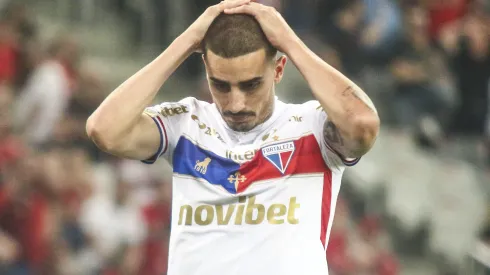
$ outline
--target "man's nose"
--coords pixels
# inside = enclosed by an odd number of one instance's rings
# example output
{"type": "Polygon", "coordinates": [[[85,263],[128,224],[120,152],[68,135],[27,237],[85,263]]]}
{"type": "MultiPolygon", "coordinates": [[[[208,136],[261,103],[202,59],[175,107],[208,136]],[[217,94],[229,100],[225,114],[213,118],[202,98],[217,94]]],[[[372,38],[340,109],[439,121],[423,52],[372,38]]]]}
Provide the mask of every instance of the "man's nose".
{"type": "Polygon", "coordinates": [[[244,110],[246,106],[246,95],[238,89],[237,88],[233,88],[230,93],[229,107],[228,110],[234,113],[237,113],[244,110]]]}

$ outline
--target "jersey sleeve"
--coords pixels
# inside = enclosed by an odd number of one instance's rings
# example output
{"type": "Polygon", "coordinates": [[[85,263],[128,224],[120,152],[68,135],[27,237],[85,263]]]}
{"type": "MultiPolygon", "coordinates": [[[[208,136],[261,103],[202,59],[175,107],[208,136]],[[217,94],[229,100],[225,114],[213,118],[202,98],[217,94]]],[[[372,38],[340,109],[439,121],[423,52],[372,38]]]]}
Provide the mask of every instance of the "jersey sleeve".
{"type": "Polygon", "coordinates": [[[143,163],[152,164],[158,160],[162,155],[166,160],[171,160],[171,157],[176,144],[185,126],[197,104],[197,100],[193,98],[186,98],[177,102],[167,102],[148,107],[144,110],[144,114],[148,115],[154,121],[155,125],[158,129],[160,136],[160,143],[158,148],[154,155],[146,160],[142,160],[143,163]]]}
{"type": "Polygon", "coordinates": [[[359,162],[360,158],[355,158],[353,159],[344,157],[338,152],[331,147],[326,140],[323,133],[324,129],[325,122],[328,117],[326,113],[323,109],[318,101],[310,101],[304,104],[305,111],[307,112],[311,122],[313,125],[313,131],[315,136],[319,143],[325,163],[331,168],[338,168],[353,166],[359,162]]]}

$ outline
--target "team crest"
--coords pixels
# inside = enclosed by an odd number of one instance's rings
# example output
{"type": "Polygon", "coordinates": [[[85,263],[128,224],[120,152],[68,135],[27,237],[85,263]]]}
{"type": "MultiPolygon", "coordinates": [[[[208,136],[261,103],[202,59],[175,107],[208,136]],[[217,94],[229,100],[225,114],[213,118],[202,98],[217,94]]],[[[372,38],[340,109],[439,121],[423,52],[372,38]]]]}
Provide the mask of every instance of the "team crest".
{"type": "Polygon", "coordinates": [[[281,143],[275,144],[262,148],[262,153],[265,158],[270,162],[283,174],[284,174],[292,158],[293,154],[295,150],[295,146],[294,142],[285,142],[281,143]]]}

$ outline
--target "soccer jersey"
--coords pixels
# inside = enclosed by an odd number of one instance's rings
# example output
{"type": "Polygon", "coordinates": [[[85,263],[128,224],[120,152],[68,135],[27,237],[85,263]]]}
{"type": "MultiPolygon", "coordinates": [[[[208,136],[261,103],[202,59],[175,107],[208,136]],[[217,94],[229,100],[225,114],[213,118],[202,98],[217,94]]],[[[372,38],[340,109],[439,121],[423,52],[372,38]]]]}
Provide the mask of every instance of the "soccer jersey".
{"type": "Polygon", "coordinates": [[[168,275],[214,275],[218,274],[235,275],[268,275],[273,274],[290,275],[297,274],[320,275],[328,274],[325,252],[343,172],[346,165],[354,165],[358,160],[346,161],[329,148],[323,137],[323,126],[327,116],[317,101],[310,101],[303,104],[285,104],[276,98],[272,116],[262,124],[247,132],[236,132],[229,128],[214,105],[191,98],[186,98],[178,102],[162,104],[145,109],[145,113],[152,117],[160,131],[161,141],[158,152],[145,163],[153,163],[159,156],[167,159],[173,167],[172,218],[168,265],[168,275]]]}

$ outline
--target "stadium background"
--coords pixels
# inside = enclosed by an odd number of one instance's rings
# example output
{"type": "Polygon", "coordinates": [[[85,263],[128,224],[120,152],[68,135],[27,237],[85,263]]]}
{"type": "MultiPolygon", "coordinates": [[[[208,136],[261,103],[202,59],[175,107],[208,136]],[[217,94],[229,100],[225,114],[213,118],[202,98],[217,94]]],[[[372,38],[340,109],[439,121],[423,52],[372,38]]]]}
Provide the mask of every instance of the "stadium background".
{"type": "MultiPolygon", "coordinates": [[[[485,266],[490,264],[490,214],[489,210],[490,168],[490,4],[488,0],[269,0],[262,3],[276,6],[295,30],[317,54],[363,86],[378,108],[383,126],[375,147],[358,165],[345,174],[327,256],[332,275],[364,274],[381,275],[404,274],[490,274],[485,266]]],[[[130,75],[157,55],[209,5],[215,2],[211,0],[0,0],[0,216],[0,274],[74,274],[165,274],[169,225],[171,171],[164,161],[152,166],[111,157],[98,151],[87,139],[84,126],[87,118],[109,92],[130,75]]],[[[188,60],[165,85],[155,102],[177,100],[189,95],[209,101],[200,57],[196,55],[188,60]]],[[[307,86],[293,65],[289,63],[284,81],[278,86],[277,95],[284,101],[301,102],[312,98],[307,86]]]]}

